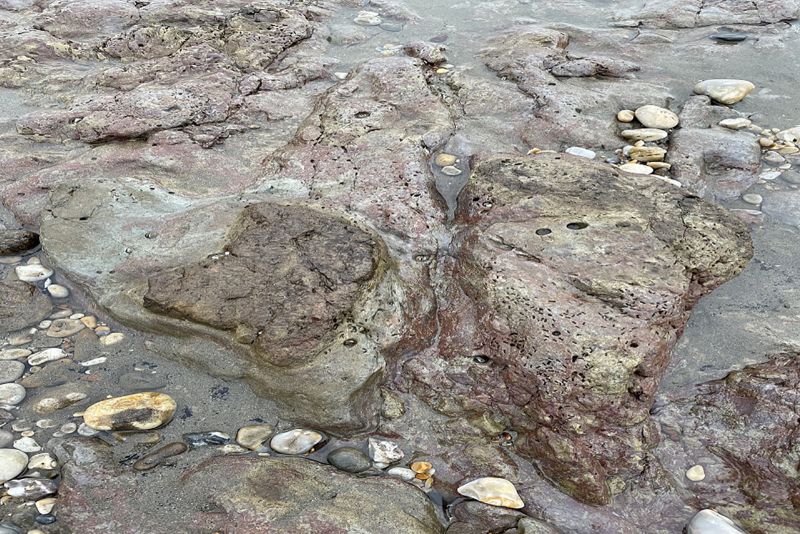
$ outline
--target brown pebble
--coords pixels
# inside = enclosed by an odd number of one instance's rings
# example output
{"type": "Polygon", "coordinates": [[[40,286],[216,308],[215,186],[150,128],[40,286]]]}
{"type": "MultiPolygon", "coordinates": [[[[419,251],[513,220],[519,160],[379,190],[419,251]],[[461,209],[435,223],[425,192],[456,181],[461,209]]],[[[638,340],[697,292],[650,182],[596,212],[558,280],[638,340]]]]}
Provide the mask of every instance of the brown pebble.
{"type": "Polygon", "coordinates": [[[432,468],[432,464],[428,462],[419,461],[411,464],[410,469],[416,473],[425,473],[432,468]]]}
{"type": "Polygon", "coordinates": [[[431,475],[430,475],[426,473],[417,473],[414,477],[420,480],[427,480],[431,478],[431,475]]]}

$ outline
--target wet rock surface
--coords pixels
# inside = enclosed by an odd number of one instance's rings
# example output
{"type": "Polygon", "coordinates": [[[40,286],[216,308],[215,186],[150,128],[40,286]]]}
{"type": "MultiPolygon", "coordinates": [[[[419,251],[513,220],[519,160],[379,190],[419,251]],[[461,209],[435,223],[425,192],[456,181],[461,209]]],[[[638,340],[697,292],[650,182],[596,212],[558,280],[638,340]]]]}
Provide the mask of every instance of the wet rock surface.
{"type": "Polygon", "coordinates": [[[333,532],[351,530],[379,532],[395,529],[404,532],[431,534],[443,531],[431,502],[422,492],[392,477],[366,477],[354,485],[351,476],[333,468],[302,459],[242,457],[211,457],[164,473],[152,482],[164,490],[162,504],[174,510],[165,524],[164,518],[142,517],[141,506],[147,501],[133,489],[143,476],[121,468],[110,460],[104,446],[77,441],[61,445],[65,454],[64,481],[60,489],[64,505],[58,519],[69,531],[106,533],[110,527],[119,532],[165,532],[188,531],[196,528],[213,529],[237,528],[247,531],[272,532],[333,532]],[[100,496],[112,490],[119,496],[126,496],[122,506],[100,496]],[[170,491],[181,493],[185,497],[177,504],[170,496],[170,491]],[[92,509],[83,508],[86,502],[92,503],[92,509]]]}
{"type": "Polygon", "coordinates": [[[673,533],[712,530],[790,532],[800,528],[796,509],[793,351],[769,357],[780,343],[798,344],[796,279],[798,120],[793,114],[797,3],[715,1],[621,2],[612,10],[592,2],[465,2],[458,7],[416,0],[207,2],[57,1],[0,3],[0,162],[0,359],[0,434],[6,457],[2,527],[10,532],[260,531],[673,533]],[[144,394],[169,396],[167,411],[142,403],[120,408],[108,402],[144,394]]]}

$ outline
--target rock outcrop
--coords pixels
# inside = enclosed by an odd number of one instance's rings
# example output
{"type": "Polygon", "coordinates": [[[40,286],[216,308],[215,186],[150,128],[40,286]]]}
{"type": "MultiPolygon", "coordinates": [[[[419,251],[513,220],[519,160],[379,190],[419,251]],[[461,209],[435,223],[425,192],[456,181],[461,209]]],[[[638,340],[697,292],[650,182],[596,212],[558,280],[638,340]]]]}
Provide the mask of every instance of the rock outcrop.
{"type": "Polygon", "coordinates": [[[566,156],[541,156],[533,158],[496,158],[480,163],[462,195],[456,255],[448,273],[454,280],[447,297],[454,304],[440,313],[439,358],[412,359],[405,367],[413,387],[437,409],[451,415],[501,414],[519,434],[517,450],[535,459],[544,473],[576,498],[601,505],[646,467],[649,450],[657,443],[657,433],[649,413],[660,378],[694,301],[738,273],[753,253],[745,226],[722,210],[676,188],[651,179],[627,176],[609,167],[566,156]]]}

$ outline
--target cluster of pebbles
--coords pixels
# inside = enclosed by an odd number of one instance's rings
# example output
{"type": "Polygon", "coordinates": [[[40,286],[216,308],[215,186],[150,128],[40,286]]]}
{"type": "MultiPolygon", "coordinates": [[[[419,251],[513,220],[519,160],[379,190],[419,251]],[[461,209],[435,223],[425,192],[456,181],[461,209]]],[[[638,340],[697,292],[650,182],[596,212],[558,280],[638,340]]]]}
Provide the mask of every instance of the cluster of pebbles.
{"type": "MultiPolygon", "coordinates": [[[[47,365],[61,360],[69,362],[72,358],[73,336],[86,329],[93,330],[102,345],[108,346],[120,342],[125,334],[112,331],[110,327],[93,316],[74,312],[66,301],[71,294],[66,287],[53,281],[54,271],[42,264],[39,257],[5,256],[0,258],[0,264],[12,269],[11,277],[35,286],[53,301],[54,312],[34,326],[8,334],[0,343],[0,446],[0,482],[6,491],[0,500],[3,504],[13,502],[36,509],[35,521],[43,525],[54,523],[57,517],[52,513],[55,506],[60,474],[58,460],[42,446],[50,438],[64,437],[75,433],[85,436],[94,435],[98,432],[85,422],[79,422],[80,413],[72,414],[72,421],[60,422],[46,416],[87,399],[87,394],[76,392],[37,399],[32,410],[43,418],[33,421],[18,418],[15,414],[28,396],[24,382],[31,379],[47,365]]],[[[78,363],[91,375],[91,367],[106,362],[106,356],[78,363]]],[[[1,523],[0,533],[23,531],[11,524],[1,523]]]]}

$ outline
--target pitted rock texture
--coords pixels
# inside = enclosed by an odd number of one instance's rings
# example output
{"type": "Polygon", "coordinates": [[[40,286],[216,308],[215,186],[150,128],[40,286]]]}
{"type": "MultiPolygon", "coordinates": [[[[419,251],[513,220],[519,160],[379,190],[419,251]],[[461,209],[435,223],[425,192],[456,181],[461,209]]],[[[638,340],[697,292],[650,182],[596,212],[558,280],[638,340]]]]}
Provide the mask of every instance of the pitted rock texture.
{"type": "Polygon", "coordinates": [[[656,452],[658,459],[691,496],[695,508],[711,508],[733,519],[751,533],[794,532],[800,529],[800,483],[798,479],[798,464],[800,456],[800,358],[794,350],[770,356],[766,362],[732,372],[722,379],[702,384],[689,394],[666,399],[656,411],[655,418],[661,428],[662,444],[656,452]],[[700,482],[690,482],[684,475],[689,466],[702,464],[706,477],[700,482]]]}
{"type": "Polygon", "coordinates": [[[794,20],[800,17],[800,3],[796,0],[647,0],[642,7],[638,5],[634,13],[624,13],[617,16],[618,23],[628,26],[639,26],[661,28],[689,28],[728,24],[766,24],[794,20]]]}
{"type": "Polygon", "coordinates": [[[76,439],[57,446],[59,461],[64,462],[63,481],[59,489],[58,520],[59,532],[107,533],[110,529],[117,533],[230,532],[249,532],[270,533],[399,532],[415,534],[437,534],[443,532],[431,502],[423,492],[397,479],[388,476],[357,479],[334,468],[303,459],[247,456],[219,456],[210,458],[200,450],[189,451],[175,459],[180,469],[161,467],[154,477],[121,467],[111,458],[110,449],[98,442],[76,439]],[[171,509],[169,514],[142,513],[163,507],[171,509]],[[144,481],[153,488],[153,492],[138,491],[144,481]]]}
{"type": "Polygon", "coordinates": [[[343,221],[303,208],[262,203],[247,207],[233,228],[225,251],[196,265],[172,269],[150,276],[143,304],[152,311],[208,325],[221,330],[232,331],[239,343],[254,344],[265,361],[278,366],[306,363],[316,352],[317,346],[351,316],[351,310],[365,286],[373,285],[385,267],[380,257],[382,248],[373,235],[343,221]]]}
{"type": "Polygon", "coordinates": [[[688,318],[690,308],[699,297],[739,273],[753,253],[745,226],[722,210],[680,190],[649,179],[626,176],[606,165],[590,163],[566,156],[538,156],[532,159],[497,158],[481,162],[463,194],[459,221],[463,225],[455,241],[460,244],[450,272],[456,283],[447,290],[453,306],[440,313],[439,359],[413,359],[405,365],[410,380],[432,406],[448,414],[501,414],[520,435],[518,450],[535,459],[544,473],[577,499],[599,504],[608,502],[614,485],[641,474],[648,461],[648,450],[657,443],[657,433],[648,413],[671,351],[688,318]]]}

